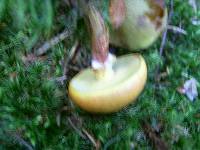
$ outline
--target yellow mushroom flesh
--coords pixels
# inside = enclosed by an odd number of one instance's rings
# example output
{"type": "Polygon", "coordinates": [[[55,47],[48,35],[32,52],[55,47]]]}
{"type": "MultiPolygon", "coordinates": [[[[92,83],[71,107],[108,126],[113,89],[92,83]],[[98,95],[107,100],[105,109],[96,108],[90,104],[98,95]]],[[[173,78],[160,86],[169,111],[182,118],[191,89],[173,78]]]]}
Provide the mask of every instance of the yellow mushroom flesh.
{"type": "Polygon", "coordinates": [[[119,57],[113,65],[114,75],[106,80],[97,79],[93,71],[93,69],[89,68],[81,72],[76,76],[72,79],[69,85],[69,94],[73,101],[79,106],[83,109],[89,112],[96,113],[106,113],[115,112],[134,101],[143,89],[146,82],[147,74],[147,70],[145,62],[142,56],[138,54],[133,55],[132,54],[119,57]]]}

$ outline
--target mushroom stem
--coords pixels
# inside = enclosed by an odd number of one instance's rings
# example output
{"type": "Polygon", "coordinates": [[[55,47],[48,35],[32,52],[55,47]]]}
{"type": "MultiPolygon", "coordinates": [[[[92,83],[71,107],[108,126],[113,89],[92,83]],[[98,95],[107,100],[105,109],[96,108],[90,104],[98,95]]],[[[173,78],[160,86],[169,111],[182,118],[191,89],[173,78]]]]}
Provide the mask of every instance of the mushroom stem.
{"type": "Polygon", "coordinates": [[[112,76],[113,73],[112,66],[115,60],[115,56],[111,54],[110,55],[108,51],[109,47],[109,32],[107,27],[101,15],[97,10],[92,4],[88,4],[88,8],[87,15],[89,22],[90,29],[91,33],[91,38],[92,56],[92,67],[94,71],[97,78],[98,79],[104,79],[108,77],[112,76]]]}
{"type": "Polygon", "coordinates": [[[111,79],[112,76],[113,78],[114,72],[113,68],[113,64],[116,60],[116,59],[115,55],[108,53],[108,57],[107,58],[103,63],[98,61],[99,60],[92,59],[92,67],[95,74],[95,77],[100,80],[106,80],[111,79]]]}
{"type": "Polygon", "coordinates": [[[108,56],[109,39],[109,35],[108,30],[101,15],[100,14],[93,5],[89,4],[88,14],[89,22],[91,33],[91,37],[92,51],[93,59],[94,59],[100,62],[104,63],[106,60],[108,56]]]}

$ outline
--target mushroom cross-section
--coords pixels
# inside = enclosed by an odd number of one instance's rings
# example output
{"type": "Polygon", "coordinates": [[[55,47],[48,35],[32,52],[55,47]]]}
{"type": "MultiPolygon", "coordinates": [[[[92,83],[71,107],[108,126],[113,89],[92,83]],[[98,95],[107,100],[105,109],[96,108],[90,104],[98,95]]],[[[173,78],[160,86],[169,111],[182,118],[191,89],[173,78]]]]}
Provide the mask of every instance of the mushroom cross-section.
{"type": "Polygon", "coordinates": [[[119,57],[113,65],[114,74],[112,78],[108,78],[104,80],[96,78],[95,74],[91,68],[89,68],[81,72],[72,79],[69,85],[69,94],[73,101],[79,106],[83,109],[89,112],[96,113],[106,113],[115,112],[126,106],[135,100],[140,93],[143,89],[146,82],[147,74],[147,70],[145,62],[141,55],[137,54],[133,55],[132,54],[119,57]]]}

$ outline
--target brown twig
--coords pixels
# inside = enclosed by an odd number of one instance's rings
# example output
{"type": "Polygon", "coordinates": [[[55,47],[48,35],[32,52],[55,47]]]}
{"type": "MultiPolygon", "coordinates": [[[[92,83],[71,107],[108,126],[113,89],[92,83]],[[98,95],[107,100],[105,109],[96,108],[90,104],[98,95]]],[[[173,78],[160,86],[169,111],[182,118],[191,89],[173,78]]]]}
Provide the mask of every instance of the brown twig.
{"type": "Polygon", "coordinates": [[[65,39],[71,35],[71,32],[68,30],[64,30],[64,31],[51,39],[43,44],[41,47],[36,50],[36,55],[42,55],[47,52],[50,48],[54,46],[65,39]]]}
{"type": "Polygon", "coordinates": [[[71,126],[81,138],[85,139],[89,139],[89,140],[93,145],[96,149],[97,150],[100,148],[100,142],[93,137],[92,136],[85,128],[83,128],[80,122],[77,118],[73,118],[75,119],[76,119],[77,123],[75,121],[75,124],[72,117],[72,119],[70,118],[68,118],[68,121],[71,126]]]}
{"type": "Polygon", "coordinates": [[[96,140],[94,138],[91,134],[89,134],[87,130],[83,128],[82,130],[83,132],[87,137],[96,149],[97,150],[100,148],[100,143],[96,140]]]}
{"type": "MultiPolygon", "coordinates": [[[[162,40],[161,45],[159,50],[159,54],[161,58],[163,55],[164,48],[166,44],[167,36],[168,32],[168,28],[167,30],[166,28],[162,36],[162,40]]],[[[172,0],[170,2],[170,10],[169,15],[167,23],[168,21],[168,25],[169,24],[173,15],[173,13],[174,1],[172,0]]],[[[160,65],[159,64],[156,70],[155,76],[155,80],[157,80],[157,77],[159,73],[160,69],[160,65]]]]}
{"type": "Polygon", "coordinates": [[[6,132],[6,134],[10,135],[14,140],[22,146],[23,146],[28,150],[33,150],[33,147],[30,145],[32,144],[30,144],[26,141],[19,135],[16,133],[6,132]]]}
{"type": "Polygon", "coordinates": [[[82,133],[82,131],[77,128],[70,118],[68,118],[68,121],[71,126],[76,132],[78,135],[84,139],[86,139],[85,135],[82,133]]]}
{"type": "Polygon", "coordinates": [[[70,51],[69,56],[68,54],[66,58],[64,58],[63,71],[63,75],[64,77],[67,73],[68,69],[67,67],[70,61],[74,59],[76,55],[79,48],[79,42],[80,41],[76,40],[74,45],[72,47],[70,51]]]}
{"type": "MultiPolygon", "coordinates": [[[[166,29],[163,34],[162,39],[162,40],[159,52],[160,52],[160,56],[164,55],[163,54],[163,51],[166,43],[167,33],[168,35],[168,30],[166,29]]],[[[168,20],[168,25],[170,21],[172,16],[173,16],[173,13],[174,1],[172,0],[170,2],[170,10],[168,20]]]]}
{"type": "Polygon", "coordinates": [[[179,27],[171,25],[168,25],[167,28],[167,30],[171,30],[175,32],[180,33],[186,35],[187,35],[187,31],[186,31],[183,29],[179,27]]]}
{"type": "Polygon", "coordinates": [[[169,30],[166,29],[163,34],[162,36],[162,40],[159,52],[160,56],[164,55],[163,54],[164,47],[166,42],[167,35],[167,31],[169,30]]]}
{"type": "MultiPolygon", "coordinates": [[[[63,86],[65,80],[66,81],[67,79],[67,73],[71,68],[71,66],[68,66],[71,61],[73,61],[73,60],[76,56],[77,52],[79,48],[79,43],[77,40],[71,49],[69,54],[65,54],[63,61],[62,59],[63,64],[62,62],[63,66],[62,64],[63,71],[63,75],[59,77],[50,79],[52,80],[62,84],[63,86]]],[[[72,67],[74,67],[73,65],[72,67]]]]}
{"type": "Polygon", "coordinates": [[[71,8],[76,8],[77,6],[77,0],[62,0],[71,8]]]}
{"type": "Polygon", "coordinates": [[[143,121],[142,124],[142,125],[144,132],[146,135],[154,145],[157,150],[167,150],[169,149],[166,143],[156,134],[154,130],[147,122],[143,121]]]}
{"type": "Polygon", "coordinates": [[[121,139],[122,138],[118,135],[114,137],[109,140],[108,141],[104,146],[103,150],[107,150],[111,145],[120,141],[121,139]]]}

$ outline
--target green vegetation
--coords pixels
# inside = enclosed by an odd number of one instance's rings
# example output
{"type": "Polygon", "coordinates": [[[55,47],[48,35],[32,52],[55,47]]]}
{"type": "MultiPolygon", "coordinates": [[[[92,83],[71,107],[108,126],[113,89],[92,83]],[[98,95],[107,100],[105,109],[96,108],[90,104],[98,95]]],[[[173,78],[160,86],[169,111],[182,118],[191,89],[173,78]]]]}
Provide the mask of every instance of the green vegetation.
{"type": "MultiPolygon", "coordinates": [[[[185,81],[192,77],[200,82],[200,46],[199,42],[200,36],[200,26],[192,24],[191,20],[195,15],[200,19],[200,12],[196,14],[187,1],[182,1],[174,0],[174,9],[170,23],[172,26],[179,26],[187,31],[187,35],[176,33],[169,29],[163,55],[159,56],[159,51],[161,38],[154,45],[142,52],[148,64],[148,81],[145,89],[136,102],[119,112],[108,115],[91,115],[79,109],[71,103],[66,93],[67,84],[70,79],[77,71],[89,64],[90,52],[88,40],[89,38],[84,22],[75,9],[71,9],[67,4],[65,0],[56,1],[50,0],[1,0],[0,3],[0,149],[94,149],[94,145],[88,137],[87,132],[96,140],[96,148],[100,143],[100,149],[129,149],[133,147],[136,149],[153,149],[154,147],[151,141],[145,134],[142,122],[147,122],[153,129],[157,130],[160,139],[169,145],[170,149],[200,149],[200,97],[193,102],[189,101],[185,96],[178,93],[176,89],[181,86],[185,81]],[[37,56],[34,54],[42,44],[66,29],[71,31],[71,35],[63,41],[54,46],[46,53],[42,56],[37,56]],[[69,54],[71,48],[77,39],[80,41],[81,48],[76,58],[68,63],[67,79],[63,86],[60,82],[56,82],[57,78],[63,76],[63,61],[69,54]],[[157,80],[162,73],[167,74],[157,80]],[[158,65],[160,67],[159,72],[157,75],[158,65]]],[[[130,52],[120,49],[116,51],[118,55],[130,52]]],[[[170,0],[166,1],[170,9],[170,0]]],[[[198,8],[200,10],[200,4],[198,8]]]]}

